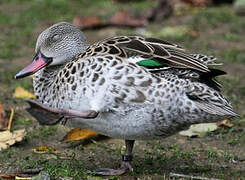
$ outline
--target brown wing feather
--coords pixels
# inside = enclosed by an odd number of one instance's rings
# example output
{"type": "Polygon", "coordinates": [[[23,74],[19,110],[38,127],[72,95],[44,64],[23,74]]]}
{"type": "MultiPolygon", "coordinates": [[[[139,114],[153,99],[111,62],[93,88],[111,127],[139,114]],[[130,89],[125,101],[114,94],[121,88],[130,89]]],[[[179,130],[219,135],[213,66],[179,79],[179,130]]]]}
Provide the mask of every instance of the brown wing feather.
{"type": "MultiPolygon", "coordinates": [[[[195,79],[196,81],[200,81],[217,90],[220,91],[221,86],[214,78],[217,76],[224,74],[224,72],[217,70],[208,68],[208,65],[220,65],[215,62],[215,58],[212,56],[207,56],[199,54],[190,54],[185,52],[184,49],[177,45],[162,40],[151,38],[145,38],[138,36],[116,36],[118,37],[109,38],[99,42],[87,48],[87,50],[79,55],[77,59],[82,58],[86,56],[93,56],[98,54],[109,54],[114,55],[126,60],[131,57],[140,57],[143,59],[151,59],[156,61],[162,64],[162,66],[152,67],[145,67],[151,72],[157,74],[161,74],[161,71],[170,70],[176,71],[175,74],[179,74],[178,72],[184,71],[188,71],[188,76],[182,77],[184,78],[195,79]],[[192,76],[194,73],[195,77],[192,76]]],[[[181,72],[180,74],[181,78],[182,76],[181,72]]]]}
{"type": "Polygon", "coordinates": [[[177,49],[181,51],[185,51],[181,46],[171,43],[167,41],[162,40],[154,38],[145,38],[145,41],[152,44],[164,44],[165,47],[169,46],[170,47],[177,49]]]}
{"type": "Polygon", "coordinates": [[[127,43],[122,43],[118,44],[119,47],[125,49],[133,51],[137,51],[140,54],[152,54],[154,53],[154,49],[150,46],[146,44],[139,40],[133,40],[127,43]]]}
{"type": "Polygon", "coordinates": [[[208,67],[193,56],[192,56],[184,51],[184,49],[177,45],[162,40],[151,38],[145,38],[138,36],[120,36],[118,37],[110,38],[100,42],[100,44],[107,44],[112,45],[112,44],[118,47],[123,51],[125,51],[128,56],[134,55],[134,56],[138,55],[138,56],[151,58],[158,61],[158,62],[171,67],[175,67],[196,70],[202,72],[209,72],[209,71],[208,67]]]}

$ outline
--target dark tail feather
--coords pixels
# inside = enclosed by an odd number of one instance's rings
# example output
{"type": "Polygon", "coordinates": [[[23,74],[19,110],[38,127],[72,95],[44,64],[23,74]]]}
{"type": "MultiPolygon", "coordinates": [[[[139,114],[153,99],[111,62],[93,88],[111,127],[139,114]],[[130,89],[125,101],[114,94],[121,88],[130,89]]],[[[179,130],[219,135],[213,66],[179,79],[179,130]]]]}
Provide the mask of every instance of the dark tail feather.
{"type": "Polygon", "coordinates": [[[209,68],[210,72],[208,72],[202,75],[209,77],[207,78],[214,78],[214,77],[227,74],[227,73],[221,70],[217,69],[209,68]]]}
{"type": "Polygon", "coordinates": [[[202,82],[213,88],[218,91],[220,91],[222,87],[215,79],[215,77],[222,75],[224,75],[227,73],[221,70],[209,68],[210,72],[205,73],[201,74],[200,78],[202,82]]]}

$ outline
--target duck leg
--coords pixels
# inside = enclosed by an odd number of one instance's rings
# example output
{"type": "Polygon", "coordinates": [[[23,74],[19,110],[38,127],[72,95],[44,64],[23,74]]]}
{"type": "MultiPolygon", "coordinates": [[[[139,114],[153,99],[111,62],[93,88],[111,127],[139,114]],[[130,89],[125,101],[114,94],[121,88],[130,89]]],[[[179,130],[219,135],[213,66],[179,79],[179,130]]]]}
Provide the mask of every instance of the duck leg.
{"type": "Polygon", "coordinates": [[[122,160],[120,168],[118,169],[101,168],[94,171],[93,170],[93,174],[100,175],[121,175],[127,172],[128,171],[133,171],[133,169],[130,163],[132,161],[133,155],[132,157],[132,152],[135,140],[125,140],[126,148],[126,150],[125,155],[122,156],[122,160]]]}
{"type": "Polygon", "coordinates": [[[41,125],[54,125],[61,121],[64,117],[69,119],[70,118],[93,118],[97,117],[98,113],[98,112],[92,110],[84,111],[80,111],[68,109],[63,109],[53,108],[46,106],[42,104],[37,101],[30,99],[25,100],[28,102],[30,106],[27,110],[30,114],[36,118],[41,125]]]}

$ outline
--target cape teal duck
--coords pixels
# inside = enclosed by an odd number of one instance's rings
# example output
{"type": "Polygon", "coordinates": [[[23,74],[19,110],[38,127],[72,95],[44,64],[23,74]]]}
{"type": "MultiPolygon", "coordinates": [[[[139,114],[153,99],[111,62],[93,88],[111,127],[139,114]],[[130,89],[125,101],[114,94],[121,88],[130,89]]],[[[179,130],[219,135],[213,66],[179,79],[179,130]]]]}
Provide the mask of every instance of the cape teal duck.
{"type": "Polygon", "coordinates": [[[45,112],[53,114],[53,120],[43,124],[50,124],[57,123],[64,116],[67,120],[67,124],[74,127],[90,129],[101,134],[115,138],[125,139],[126,145],[126,152],[123,156],[121,167],[117,169],[100,169],[94,172],[104,175],[118,175],[132,169],[131,165],[133,145],[135,140],[147,140],[164,138],[186,128],[193,123],[213,122],[239,116],[225,97],[220,93],[221,85],[215,80],[215,76],[224,75],[225,71],[209,68],[208,65],[216,65],[214,56],[209,56],[188,53],[178,45],[159,39],[136,36],[119,36],[106,39],[89,46],[82,32],[69,23],[61,22],[50,27],[41,33],[38,37],[35,50],[36,54],[31,64],[18,73],[14,78],[19,78],[34,74],[33,84],[37,101],[28,101],[34,109],[42,109],[38,112],[45,112]]]}

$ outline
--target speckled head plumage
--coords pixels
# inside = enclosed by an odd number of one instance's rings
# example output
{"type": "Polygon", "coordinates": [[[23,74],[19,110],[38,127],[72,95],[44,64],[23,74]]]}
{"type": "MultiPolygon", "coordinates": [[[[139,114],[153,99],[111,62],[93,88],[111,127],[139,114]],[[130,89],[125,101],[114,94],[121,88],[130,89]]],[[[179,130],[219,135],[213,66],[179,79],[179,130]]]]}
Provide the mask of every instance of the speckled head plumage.
{"type": "Polygon", "coordinates": [[[85,50],[88,46],[86,39],[82,32],[77,28],[71,24],[64,22],[60,22],[48,28],[41,33],[37,39],[36,47],[35,49],[36,55],[33,60],[31,64],[18,73],[14,78],[19,78],[27,76],[33,74],[44,67],[47,66],[59,65],[64,64],[70,61],[78,54],[85,50]]]}
{"type": "Polygon", "coordinates": [[[44,56],[53,58],[53,62],[49,65],[52,65],[63,64],[72,59],[78,54],[87,48],[88,46],[86,39],[82,32],[74,26],[72,24],[64,22],[60,22],[62,23],[55,24],[44,31],[40,34],[37,40],[35,51],[37,53],[40,51],[44,56]]]}

